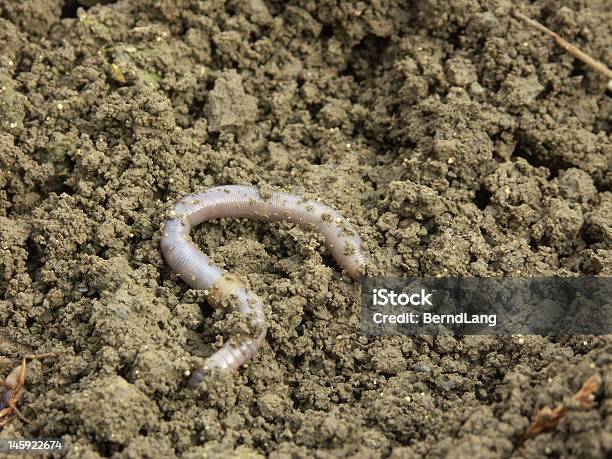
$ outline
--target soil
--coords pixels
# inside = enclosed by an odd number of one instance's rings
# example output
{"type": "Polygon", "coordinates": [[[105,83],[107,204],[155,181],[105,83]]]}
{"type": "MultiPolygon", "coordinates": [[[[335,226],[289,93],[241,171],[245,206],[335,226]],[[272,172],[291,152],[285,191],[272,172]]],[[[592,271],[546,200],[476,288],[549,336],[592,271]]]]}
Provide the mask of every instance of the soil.
{"type": "MultiPolygon", "coordinates": [[[[185,388],[187,372],[231,336],[236,317],[209,309],[201,292],[188,289],[166,266],[159,250],[160,228],[176,198],[220,184],[249,184],[298,193],[333,206],[349,217],[364,239],[371,257],[368,275],[487,276],[612,275],[611,102],[606,79],[572,58],[549,38],[511,17],[512,3],[506,0],[396,1],[185,1],[0,0],[0,374],[8,374],[24,353],[60,352],[60,356],[32,362],[20,407],[30,424],[15,418],[0,433],[2,437],[65,438],[68,457],[318,457],[392,458],[605,457],[612,453],[612,337],[363,337],[359,330],[359,286],[342,274],[317,235],[288,224],[233,220],[210,222],[192,231],[196,243],[222,267],[240,277],[265,300],[270,327],[264,348],[239,372],[211,375],[197,391],[185,388]],[[558,426],[515,448],[539,408],[565,402],[570,408],[558,426]],[[602,381],[592,408],[580,409],[568,401],[592,374],[602,381]]],[[[519,8],[610,67],[612,14],[609,1],[537,0],[519,8]]]]}

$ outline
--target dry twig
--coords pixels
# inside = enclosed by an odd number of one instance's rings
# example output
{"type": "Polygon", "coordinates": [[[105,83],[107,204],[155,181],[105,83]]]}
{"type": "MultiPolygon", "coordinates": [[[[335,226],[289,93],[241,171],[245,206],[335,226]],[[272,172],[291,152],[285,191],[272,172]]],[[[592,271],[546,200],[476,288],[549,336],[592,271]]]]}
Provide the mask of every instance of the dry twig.
{"type": "Polygon", "coordinates": [[[559,46],[566,50],[570,54],[581,61],[588,66],[608,78],[608,87],[612,87],[612,71],[603,63],[593,58],[579,49],[574,45],[564,39],[554,32],[537,21],[532,19],[513,9],[513,15],[517,18],[525,22],[529,25],[537,29],[553,38],[559,46]]]}

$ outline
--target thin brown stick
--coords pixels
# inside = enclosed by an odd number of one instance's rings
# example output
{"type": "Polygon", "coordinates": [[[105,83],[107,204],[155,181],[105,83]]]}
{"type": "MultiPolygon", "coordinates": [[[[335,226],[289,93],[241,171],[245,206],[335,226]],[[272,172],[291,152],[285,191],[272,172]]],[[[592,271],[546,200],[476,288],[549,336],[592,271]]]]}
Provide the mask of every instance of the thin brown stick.
{"type": "Polygon", "coordinates": [[[562,38],[557,34],[537,21],[532,19],[513,9],[514,16],[553,38],[559,46],[566,50],[570,54],[584,63],[596,71],[604,75],[610,80],[612,80],[612,71],[606,65],[590,56],[582,51],[574,45],[562,38]]]}

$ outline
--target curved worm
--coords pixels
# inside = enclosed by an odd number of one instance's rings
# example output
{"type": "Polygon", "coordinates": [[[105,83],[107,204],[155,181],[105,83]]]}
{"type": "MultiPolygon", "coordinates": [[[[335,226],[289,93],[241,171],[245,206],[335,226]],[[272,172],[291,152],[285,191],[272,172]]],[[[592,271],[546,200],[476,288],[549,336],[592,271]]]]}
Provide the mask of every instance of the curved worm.
{"type": "Polygon", "coordinates": [[[222,307],[223,302],[231,301],[241,314],[252,317],[252,321],[263,329],[259,335],[236,345],[226,342],[224,346],[205,360],[203,366],[195,369],[187,384],[194,389],[200,384],[207,370],[214,368],[236,369],[253,356],[262,344],[266,333],[263,303],[257,295],[246,289],[239,280],[214,265],[208,256],[199,250],[189,237],[190,229],[199,223],[216,218],[236,218],[245,217],[269,222],[281,220],[286,220],[307,228],[313,228],[324,236],[327,247],[337,261],[353,280],[358,280],[364,273],[366,257],[362,249],[362,241],[346,219],[335,210],[316,201],[306,200],[300,196],[274,191],[269,197],[262,197],[258,189],[252,186],[227,185],[209,189],[201,193],[184,197],[175,204],[174,211],[176,218],[166,221],[161,240],[161,249],[168,264],[186,283],[197,289],[203,289],[210,304],[215,307],[222,307]]]}

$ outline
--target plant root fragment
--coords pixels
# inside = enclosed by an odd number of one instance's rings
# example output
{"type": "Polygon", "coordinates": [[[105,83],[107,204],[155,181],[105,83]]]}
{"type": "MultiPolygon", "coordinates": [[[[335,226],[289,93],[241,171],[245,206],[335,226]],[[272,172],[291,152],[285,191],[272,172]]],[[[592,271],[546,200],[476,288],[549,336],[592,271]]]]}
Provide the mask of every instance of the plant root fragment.
{"type": "Polygon", "coordinates": [[[4,380],[0,382],[0,387],[5,388],[0,394],[0,430],[11,421],[13,413],[24,422],[29,422],[17,407],[26,379],[27,367],[28,361],[43,359],[51,357],[56,357],[60,354],[54,352],[42,354],[28,354],[22,357],[21,364],[15,367],[4,380]]]}

